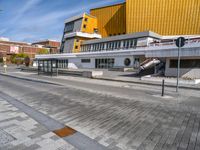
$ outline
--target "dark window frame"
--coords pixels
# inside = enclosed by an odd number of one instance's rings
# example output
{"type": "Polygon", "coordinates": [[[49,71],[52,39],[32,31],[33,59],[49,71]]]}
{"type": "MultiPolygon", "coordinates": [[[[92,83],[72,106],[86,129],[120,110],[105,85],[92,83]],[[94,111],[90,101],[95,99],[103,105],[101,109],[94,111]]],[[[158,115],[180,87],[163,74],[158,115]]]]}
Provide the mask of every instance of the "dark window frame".
{"type": "MultiPolygon", "coordinates": [[[[180,68],[183,69],[198,68],[200,68],[200,59],[184,59],[180,61],[180,68]]],[[[169,68],[177,68],[178,64],[177,66],[178,63],[178,60],[176,59],[171,59],[169,63],[169,68]]]]}
{"type": "Polygon", "coordinates": [[[91,59],[81,59],[81,63],[91,63],[91,59]]]}

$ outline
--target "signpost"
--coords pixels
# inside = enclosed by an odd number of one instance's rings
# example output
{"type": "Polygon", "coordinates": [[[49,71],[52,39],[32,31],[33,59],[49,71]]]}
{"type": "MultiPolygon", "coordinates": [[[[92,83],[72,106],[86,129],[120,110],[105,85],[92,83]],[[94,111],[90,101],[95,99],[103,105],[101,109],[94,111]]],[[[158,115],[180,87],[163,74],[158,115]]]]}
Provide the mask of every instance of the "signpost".
{"type": "Polygon", "coordinates": [[[181,59],[180,54],[181,48],[185,45],[185,41],[186,41],[184,37],[179,37],[176,41],[176,45],[178,48],[178,58],[177,73],[177,81],[176,92],[178,92],[179,88],[179,84],[180,70],[180,61],[181,59]]]}
{"type": "Polygon", "coordinates": [[[4,65],[3,64],[4,69],[4,73],[8,72],[7,71],[7,63],[6,65],[7,58],[5,57],[3,57],[3,61],[4,65]]]}

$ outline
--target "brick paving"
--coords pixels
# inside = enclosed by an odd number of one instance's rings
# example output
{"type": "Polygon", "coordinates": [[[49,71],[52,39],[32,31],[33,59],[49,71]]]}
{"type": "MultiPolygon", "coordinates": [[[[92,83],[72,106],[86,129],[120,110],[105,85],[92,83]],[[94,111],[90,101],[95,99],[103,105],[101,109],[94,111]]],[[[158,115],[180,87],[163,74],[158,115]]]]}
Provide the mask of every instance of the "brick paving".
{"type": "Polygon", "coordinates": [[[24,149],[31,150],[76,150],[73,146],[68,143],[53,133],[48,131],[46,128],[39,124],[28,116],[22,112],[5,101],[1,99],[0,102],[0,150],[20,150],[24,149]]]}
{"type": "MultiPolygon", "coordinates": [[[[61,87],[36,83],[32,83],[23,81],[23,85],[20,85],[18,80],[12,80],[12,84],[10,81],[2,81],[3,89],[0,84],[0,90],[6,89],[7,93],[15,97],[24,103],[42,112],[84,134],[97,141],[109,149],[118,150],[178,150],[200,150],[200,99],[198,96],[198,90],[195,96],[188,93],[188,97],[180,97],[180,103],[174,100],[169,103],[159,103],[146,100],[153,98],[148,90],[147,92],[142,91],[140,92],[133,90],[131,94],[136,94],[132,99],[121,98],[109,95],[101,94],[85,90],[66,87],[61,87]],[[141,94],[146,101],[140,101],[141,94]]],[[[114,87],[109,87],[111,91],[114,87]]],[[[159,97],[155,97],[155,99],[159,99],[159,97]]]]}

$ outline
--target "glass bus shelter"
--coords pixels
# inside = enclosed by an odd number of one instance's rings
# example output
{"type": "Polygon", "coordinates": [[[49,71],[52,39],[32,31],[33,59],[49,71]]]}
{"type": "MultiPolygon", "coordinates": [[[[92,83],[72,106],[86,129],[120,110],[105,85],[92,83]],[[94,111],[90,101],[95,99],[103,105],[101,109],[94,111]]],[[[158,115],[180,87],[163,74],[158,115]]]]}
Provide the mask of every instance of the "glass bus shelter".
{"type": "Polygon", "coordinates": [[[38,62],[38,75],[43,74],[54,76],[54,75],[56,76],[58,75],[58,71],[61,67],[63,69],[68,68],[68,60],[66,59],[42,59],[40,60],[41,59],[37,60],[38,62]]]}

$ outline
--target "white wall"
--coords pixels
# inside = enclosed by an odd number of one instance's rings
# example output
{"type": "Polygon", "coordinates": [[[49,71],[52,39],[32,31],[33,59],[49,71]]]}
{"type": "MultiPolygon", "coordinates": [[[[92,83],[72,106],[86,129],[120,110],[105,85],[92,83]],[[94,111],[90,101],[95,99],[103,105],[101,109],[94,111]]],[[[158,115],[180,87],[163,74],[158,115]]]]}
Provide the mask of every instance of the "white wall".
{"type": "Polygon", "coordinates": [[[126,57],[116,57],[115,60],[114,67],[133,67],[134,57],[132,56],[133,57],[129,56],[128,56],[126,57]],[[126,58],[128,58],[132,61],[131,62],[130,66],[125,66],[124,62],[126,58]]]}
{"type": "Polygon", "coordinates": [[[79,69],[77,68],[84,69],[90,69],[95,68],[95,59],[93,58],[90,59],[91,60],[90,63],[83,63],[82,64],[81,59],[88,59],[90,58],[69,58],[68,61],[68,68],[71,69],[79,69]]]}
{"type": "MultiPolygon", "coordinates": [[[[80,63],[82,64],[82,68],[91,69],[95,68],[95,58],[91,58],[90,61],[91,59],[90,63],[80,63]]],[[[82,58],[85,59],[90,59],[88,58],[82,58]]]]}
{"type": "MultiPolygon", "coordinates": [[[[84,69],[94,69],[95,67],[95,59],[97,58],[90,58],[84,57],[86,58],[69,58],[68,61],[68,68],[73,69],[78,69],[78,68],[82,69],[86,68],[84,69]],[[90,63],[83,63],[82,64],[81,59],[89,59],[91,60],[90,63]]],[[[115,57],[96,57],[100,59],[103,58],[114,58],[115,60],[114,67],[134,67],[134,62],[136,57],[137,58],[139,57],[141,62],[143,62],[143,56],[119,56],[115,57]],[[125,66],[124,62],[126,58],[128,58],[132,61],[131,62],[129,66],[125,66]]]]}

